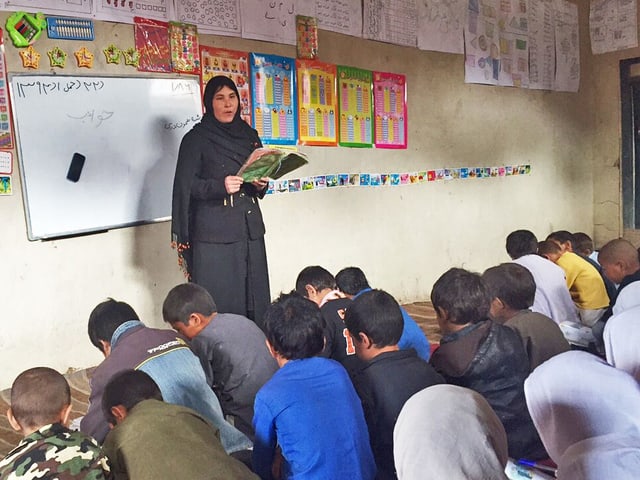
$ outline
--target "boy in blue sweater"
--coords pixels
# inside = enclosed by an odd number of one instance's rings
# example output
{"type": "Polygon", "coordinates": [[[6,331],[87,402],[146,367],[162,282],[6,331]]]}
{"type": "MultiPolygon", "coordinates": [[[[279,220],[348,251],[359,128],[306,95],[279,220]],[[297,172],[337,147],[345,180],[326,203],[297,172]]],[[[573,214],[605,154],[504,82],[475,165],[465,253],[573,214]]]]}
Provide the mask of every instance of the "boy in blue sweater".
{"type": "Polygon", "coordinates": [[[254,471],[263,479],[358,479],[369,480],[375,477],[376,469],[369,443],[369,437],[360,401],[344,367],[334,360],[318,357],[324,346],[324,323],[318,306],[311,301],[293,293],[282,295],[269,307],[264,317],[264,326],[268,348],[280,368],[258,393],[255,400],[253,425],[255,432],[253,463],[254,471]]]}

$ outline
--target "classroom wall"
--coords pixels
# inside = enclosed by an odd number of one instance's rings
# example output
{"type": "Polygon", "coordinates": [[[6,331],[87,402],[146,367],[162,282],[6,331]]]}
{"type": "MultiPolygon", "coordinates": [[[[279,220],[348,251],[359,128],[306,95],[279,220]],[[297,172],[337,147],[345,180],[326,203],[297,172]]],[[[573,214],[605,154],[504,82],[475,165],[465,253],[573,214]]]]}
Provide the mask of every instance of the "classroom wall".
{"type": "MultiPolygon", "coordinates": [[[[504,249],[504,237],[515,228],[529,228],[541,237],[556,229],[592,231],[594,220],[594,182],[592,172],[592,120],[587,88],[575,94],[464,84],[463,57],[384,44],[321,31],[319,38],[320,59],[329,62],[408,75],[409,149],[395,150],[301,147],[311,160],[299,176],[348,172],[407,172],[440,168],[532,164],[531,175],[428,183],[391,188],[338,188],[267,197],[263,202],[272,296],[292,288],[299,270],[309,264],[320,264],[335,273],[344,266],[361,265],[373,286],[386,289],[403,302],[427,300],[434,281],[449,267],[460,266],[478,271],[508,259],[504,249]]],[[[162,325],[160,306],[169,288],[184,280],[169,244],[171,227],[167,222],[48,242],[28,242],[19,179],[16,170],[13,197],[0,197],[0,216],[3,220],[2,250],[4,254],[3,327],[0,339],[0,388],[8,386],[17,373],[31,366],[46,365],[62,370],[92,366],[101,361],[101,354],[90,344],[85,330],[90,309],[108,296],[131,303],[148,325],[162,325]]],[[[106,65],[101,50],[112,42],[123,48],[133,46],[133,26],[96,21],[96,41],[88,45],[96,56],[96,67],[90,71],[69,67],[59,73],[126,75],[138,74],[130,67],[106,65]]],[[[295,47],[204,35],[201,44],[295,57],[295,47]]],[[[24,72],[16,51],[5,35],[8,69],[14,72],[24,72]]],[[[43,57],[40,71],[49,73],[46,51],[56,44],[45,38],[35,45],[43,57]]],[[[79,47],[77,43],[58,41],[67,52],[79,47]]]]}

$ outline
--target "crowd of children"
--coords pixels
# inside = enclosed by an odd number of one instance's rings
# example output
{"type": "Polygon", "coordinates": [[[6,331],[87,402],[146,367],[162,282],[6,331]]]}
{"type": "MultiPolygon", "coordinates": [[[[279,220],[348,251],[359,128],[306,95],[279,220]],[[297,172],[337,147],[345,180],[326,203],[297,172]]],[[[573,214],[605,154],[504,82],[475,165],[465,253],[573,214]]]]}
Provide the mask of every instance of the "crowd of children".
{"type": "Polygon", "coordinates": [[[610,241],[597,252],[585,233],[553,232],[541,243],[530,230],[515,230],[506,239],[506,251],[513,261],[492,267],[480,274],[453,267],[438,278],[430,295],[442,336],[440,344],[432,348],[417,324],[389,293],[371,287],[362,269],[348,266],[335,276],[321,266],[308,266],[298,274],[294,290],[275,299],[258,324],[236,313],[220,312],[209,292],[194,282],[173,287],[162,304],[162,317],[172,330],[145,327],[131,305],[111,299],[96,306],[89,316],[88,336],[105,358],[92,375],[89,409],[77,431],[69,430],[70,388],[63,375],[46,367],[31,368],[18,376],[12,386],[8,421],[25,439],[0,462],[0,479],[303,479],[506,479],[507,459],[541,462],[557,471],[557,479],[632,479],[640,470],[640,257],[635,247],[623,238],[610,241]],[[591,343],[576,345],[566,333],[566,325],[577,325],[590,333],[591,343]]]}

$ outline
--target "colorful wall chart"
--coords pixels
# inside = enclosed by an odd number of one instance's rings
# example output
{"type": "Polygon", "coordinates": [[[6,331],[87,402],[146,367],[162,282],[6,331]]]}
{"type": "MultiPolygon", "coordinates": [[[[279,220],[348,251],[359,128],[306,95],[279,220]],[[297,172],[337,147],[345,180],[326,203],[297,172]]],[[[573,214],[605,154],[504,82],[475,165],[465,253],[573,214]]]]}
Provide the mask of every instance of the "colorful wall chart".
{"type": "Polygon", "coordinates": [[[407,116],[406,93],[406,76],[398,74],[381,72],[373,72],[373,79],[375,123],[374,121],[375,135],[375,144],[377,148],[407,148],[407,116]]]}
{"type": "Polygon", "coordinates": [[[313,145],[337,145],[337,117],[336,70],[335,65],[313,60],[298,60],[296,61],[299,131],[299,141],[304,144],[313,145]]]}
{"type": "Polygon", "coordinates": [[[373,129],[372,72],[354,67],[337,66],[338,75],[339,117],[339,142],[341,146],[356,147],[373,147],[373,129]]]}
{"type": "Polygon", "coordinates": [[[14,145],[13,139],[12,124],[10,116],[10,112],[9,93],[7,79],[7,73],[3,42],[2,37],[3,32],[0,28],[0,148],[12,149],[14,145]]]}
{"type": "Polygon", "coordinates": [[[250,53],[251,88],[253,101],[253,126],[258,132],[264,144],[296,145],[297,140],[297,113],[295,91],[295,62],[294,58],[254,53],[250,53]]]}
{"type": "Polygon", "coordinates": [[[203,93],[208,81],[213,77],[219,75],[225,75],[233,80],[237,86],[240,97],[241,112],[241,116],[248,124],[252,125],[251,94],[249,78],[248,52],[244,52],[211,47],[200,45],[201,65],[201,85],[203,93]]]}

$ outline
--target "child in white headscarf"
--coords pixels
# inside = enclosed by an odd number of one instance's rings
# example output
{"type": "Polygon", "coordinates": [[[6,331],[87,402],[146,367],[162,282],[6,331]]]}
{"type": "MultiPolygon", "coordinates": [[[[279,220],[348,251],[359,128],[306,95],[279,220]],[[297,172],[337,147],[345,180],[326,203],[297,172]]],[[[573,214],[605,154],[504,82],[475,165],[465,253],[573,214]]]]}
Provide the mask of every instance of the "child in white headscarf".
{"type": "Polygon", "coordinates": [[[498,480],[507,479],[504,470],[508,458],[506,433],[500,421],[485,399],[473,390],[452,385],[434,385],[414,394],[405,404],[399,416],[394,429],[394,457],[399,480],[421,480],[426,478],[456,480],[498,480]]]}
{"type": "MultiPolygon", "coordinates": [[[[638,347],[640,344],[640,306],[635,306],[612,316],[606,324],[604,332],[604,344],[607,362],[615,367],[624,371],[631,375],[638,381],[640,381],[640,350],[638,347]]],[[[630,285],[624,292],[632,288],[630,285]]],[[[616,305],[621,302],[617,301],[616,305]]]]}
{"type": "Polygon", "coordinates": [[[594,355],[580,351],[571,351],[556,356],[538,367],[525,382],[525,392],[529,411],[547,451],[558,466],[557,479],[608,479],[623,480],[637,478],[640,459],[640,387],[634,378],[622,371],[616,369],[594,355]]]}

